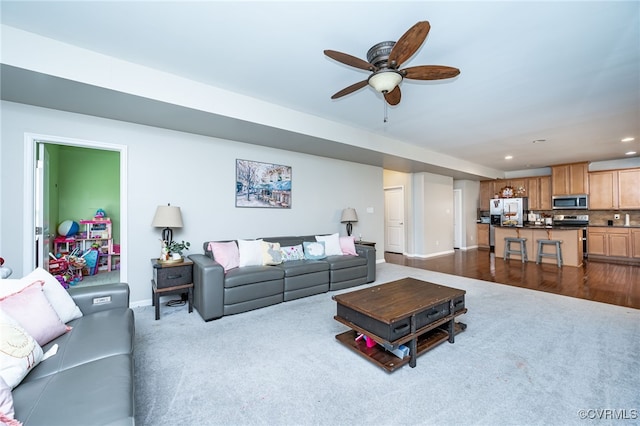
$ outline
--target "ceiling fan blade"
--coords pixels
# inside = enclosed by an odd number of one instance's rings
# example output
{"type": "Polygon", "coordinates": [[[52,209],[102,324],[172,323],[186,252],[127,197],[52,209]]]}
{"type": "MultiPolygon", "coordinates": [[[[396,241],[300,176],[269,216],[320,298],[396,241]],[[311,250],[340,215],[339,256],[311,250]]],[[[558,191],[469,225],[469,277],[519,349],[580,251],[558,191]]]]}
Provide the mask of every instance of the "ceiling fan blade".
{"type": "Polygon", "coordinates": [[[370,63],[358,58],[344,53],[331,50],[324,50],[324,54],[329,57],[337,61],[350,66],[361,69],[369,71],[375,71],[376,67],[371,64],[370,63]]]}
{"type": "Polygon", "coordinates": [[[331,98],[331,99],[335,99],[339,98],[356,91],[368,85],[368,80],[364,80],[357,83],[351,85],[334,94],[331,98]]]}
{"type": "Polygon", "coordinates": [[[383,95],[385,99],[389,105],[398,105],[401,99],[401,91],[399,86],[397,86],[390,92],[388,92],[383,95]]]}
{"type": "Polygon", "coordinates": [[[404,75],[404,78],[419,80],[435,80],[452,78],[460,74],[460,70],[454,67],[435,65],[426,65],[422,66],[410,67],[399,71],[404,75]]]}
{"type": "Polygon", "coordinates": [[[389,56],[388,61],[391,66],[397,68],[414,54],[422,44],[426,38],[430,30],[430,25],[428,21],[420,21],[408,30],[395,44],[389,56]]]}

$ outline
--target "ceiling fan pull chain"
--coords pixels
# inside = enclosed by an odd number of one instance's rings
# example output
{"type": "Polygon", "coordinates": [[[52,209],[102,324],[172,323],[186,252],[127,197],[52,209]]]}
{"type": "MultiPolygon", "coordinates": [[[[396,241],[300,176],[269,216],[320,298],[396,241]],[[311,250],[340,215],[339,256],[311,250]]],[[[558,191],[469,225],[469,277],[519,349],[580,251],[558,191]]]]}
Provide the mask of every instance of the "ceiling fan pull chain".
{"type": "Polygon", "coordinates": [[[387,103],[384,99],[383,101],[384,109],[384,117],[383,122],[385,122],[385,124],[388,120],[388,110],[387,103]]]}

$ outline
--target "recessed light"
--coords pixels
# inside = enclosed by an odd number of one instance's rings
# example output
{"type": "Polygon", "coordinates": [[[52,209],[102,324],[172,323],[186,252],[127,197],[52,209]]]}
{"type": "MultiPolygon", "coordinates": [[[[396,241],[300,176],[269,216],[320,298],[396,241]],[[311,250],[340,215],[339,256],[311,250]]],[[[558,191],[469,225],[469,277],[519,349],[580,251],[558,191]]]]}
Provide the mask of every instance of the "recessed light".
{"type": "Polygon", "coordinates": [[[505,155],[505,160],[511,160],[513,157],[514,156],[508,155],[506,157],[505,155]]]}
{"type": "Polygon", "coordinates": [[[636,153],[636,151],[628,151],[630,152],[626,152],[625,155],[635,155],[636,153]]]}
{"type": "Polygon", "coordinates": [[[635,138],[631,137],[626,137],[622,139],[621,138],[621,142],[630,142],[635,140],[635,138]]]}

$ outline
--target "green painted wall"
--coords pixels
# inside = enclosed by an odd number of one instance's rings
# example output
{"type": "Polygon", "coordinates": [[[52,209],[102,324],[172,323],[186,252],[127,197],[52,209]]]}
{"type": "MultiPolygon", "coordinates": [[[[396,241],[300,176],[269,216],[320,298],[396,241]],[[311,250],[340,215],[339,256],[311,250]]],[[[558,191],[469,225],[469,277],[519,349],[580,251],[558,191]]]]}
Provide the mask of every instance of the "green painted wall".
{"type": "MultiPolygon", "coordinates": [[[[55,227],[62,221],[69,219],[78,221],[82,219],[92,219],[99,208],[104,209],[112,221],[113,237],[114,243],[118,244],[120,240],[120,160],[118,152],[113,151],[66,146],[58,146],[56,160],[57,173],[52,171],[52,177],[57,176],[57,191],[58,195],[57,206],[57,223],[55,227]]],[[[55,185],[56,178],[52,178],[51,186],[55,185]]],[[[52,213],[52,218],[56,215],[52,213]]]]}

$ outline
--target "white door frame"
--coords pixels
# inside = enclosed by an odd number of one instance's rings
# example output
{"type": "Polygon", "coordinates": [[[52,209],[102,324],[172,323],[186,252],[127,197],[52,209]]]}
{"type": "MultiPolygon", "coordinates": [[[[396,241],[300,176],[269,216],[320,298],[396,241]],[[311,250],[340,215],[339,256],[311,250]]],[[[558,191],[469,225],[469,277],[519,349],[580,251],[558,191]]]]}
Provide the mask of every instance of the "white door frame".
{"type": "Polygon", "coordinates": [[[454,201],[454,245],[453,243],[454,248],[462,249],[462,224],[462,189],[453,189],[454,201]]]}
{"type": "Polygon", "coordinates": [[[401,194],[402,202],[401,206],[402,212],[402,224],[401,222],[402,230],[402,242],[401,253],[404,254],[406,253],[406,238],[406,226],[405,195],[404,186],[401,185],[397,186],[383,187],[384,195],[385,210],[384,225],[384,232],[385,238],[384,245],[383,249],[386,251],[388,247],[388,238],[387,240],[388,230],[387,221],[388,219],[386,214],[388,209],[387,202],[387,191],[392,191],[399,190],[401,194]]]}
{"type": "Polygon", "coordinates": [[[128,236],[127,231],[128,227],[127,200],[127,146],[115,144],[56,136],[31,133],[24,133],[24,180],[23,209],[25,213],[23,235],[23,267],[24,275],[35,268],[36,252],[34,241],[35,229],[35,181],[36,159],[35,150],[38,142],[44,143],[116,151],[120,153],[120,242],[121,246],[120,267],[120,281],[127,282],[128,278],[127,260],[128,256],[128,236]]]}

